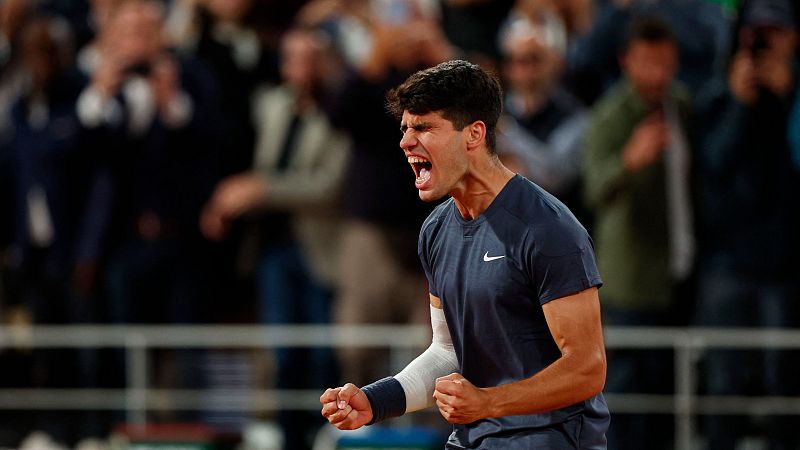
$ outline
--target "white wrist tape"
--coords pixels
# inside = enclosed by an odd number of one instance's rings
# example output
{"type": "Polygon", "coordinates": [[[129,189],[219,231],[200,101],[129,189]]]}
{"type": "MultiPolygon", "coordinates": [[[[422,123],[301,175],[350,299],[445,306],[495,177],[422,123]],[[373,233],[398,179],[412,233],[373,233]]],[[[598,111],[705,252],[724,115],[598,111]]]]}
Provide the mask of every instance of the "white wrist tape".
{"type": "Polygon", "coordinates": [[[459,365],[443,310],[431,306],[431,321],[433,336],[431,345],[420,355],[406,366],[395,378],[402,386],[406,396],[406,413],[426,408],[434,404],[433,394],[435,386],[435,380],[439,377],[458,371],[459,365]]]}

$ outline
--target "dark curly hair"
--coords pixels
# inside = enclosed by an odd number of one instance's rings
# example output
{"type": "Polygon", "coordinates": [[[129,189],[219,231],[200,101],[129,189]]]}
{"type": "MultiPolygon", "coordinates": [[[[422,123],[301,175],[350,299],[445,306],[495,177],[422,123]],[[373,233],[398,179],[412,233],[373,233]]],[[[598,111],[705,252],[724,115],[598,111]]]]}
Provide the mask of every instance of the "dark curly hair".
{"type": "Polygon", "coordinates": [[[499,81],[496,77],[474,64],[460,60],[452,60],[415,73],[399,86],[387,93],[387,108],[399,121],[404,111],[419,115],[435,112],[440,112],[443,118],[451,122],[456,130],[461,130],[466,126],[478,120],[484,121],[487,129],[486,140],[489,151],[495,154],[496,126],[502,110],[502,95],[499,81]]]}

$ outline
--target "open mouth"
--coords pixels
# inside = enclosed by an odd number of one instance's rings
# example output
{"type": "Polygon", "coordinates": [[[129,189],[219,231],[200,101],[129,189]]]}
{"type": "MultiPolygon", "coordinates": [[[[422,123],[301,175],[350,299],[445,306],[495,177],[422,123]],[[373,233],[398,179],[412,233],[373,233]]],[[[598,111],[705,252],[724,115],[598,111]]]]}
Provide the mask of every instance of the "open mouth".
{"type": "Polygon", "coordinates": [[[408,161],[415,173],[416,179],[416,184],[420,185],[424,183],[430,179],[432,164],[431,162],[421,157],[415,156],[409,156],[408,161]]]}

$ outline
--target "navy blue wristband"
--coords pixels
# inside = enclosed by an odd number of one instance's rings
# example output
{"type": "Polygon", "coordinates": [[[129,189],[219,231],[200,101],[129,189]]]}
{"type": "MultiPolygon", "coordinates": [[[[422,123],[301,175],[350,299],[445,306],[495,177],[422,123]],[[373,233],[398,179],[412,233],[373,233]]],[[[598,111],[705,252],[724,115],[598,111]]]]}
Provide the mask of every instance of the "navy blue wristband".
{"type": "Polygon", "coordinates": [[[405,393],[401,384],[393,377],[387,377],[360,388],[366,395],[372,408],[373,418],[367,425],[371,425],[387,419],[400,416],[404,414],[406,409],[406,402],[405,393]]]}

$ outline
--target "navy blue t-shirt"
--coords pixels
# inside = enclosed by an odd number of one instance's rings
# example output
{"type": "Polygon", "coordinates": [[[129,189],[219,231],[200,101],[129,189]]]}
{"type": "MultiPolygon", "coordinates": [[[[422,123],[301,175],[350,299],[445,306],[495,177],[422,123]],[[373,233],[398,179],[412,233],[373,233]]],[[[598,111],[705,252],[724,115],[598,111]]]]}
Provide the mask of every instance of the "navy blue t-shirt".
{"type": "MultiPolygon", "coordinates": [[[[428,279],[430,293],[440,298],[463,376],[477,387],[496,386],[531,377],[558,359],[561,355],[547,325],[542,307],[545,303],[602,284],[596,265],[592,241],[583,227],[563,204],[538,186],[517,174],[506,185],[482,215],[469,222],[461,216],[452,198],[439,205],[423,224],[419,242],[419,254],[428,279]]],[[[605,401],[601,394],[586,401],[558,410],[540,414],[483,419],[467,425],[456,425],[448,443],[448,448],[460,449],[495,448],[512,449],[562,448],[541,444],[549,428],[561,427],[579,449],[604,449],[609,416],[605,401]]]]}

